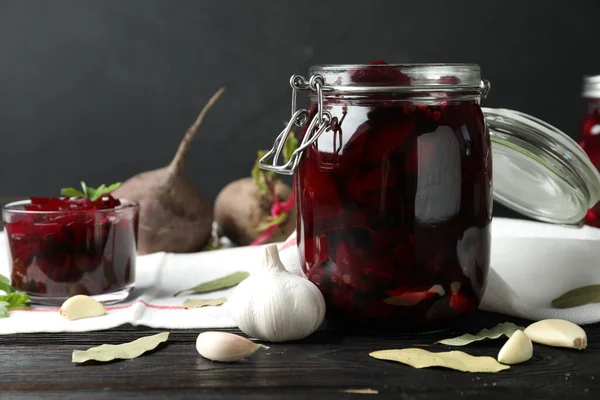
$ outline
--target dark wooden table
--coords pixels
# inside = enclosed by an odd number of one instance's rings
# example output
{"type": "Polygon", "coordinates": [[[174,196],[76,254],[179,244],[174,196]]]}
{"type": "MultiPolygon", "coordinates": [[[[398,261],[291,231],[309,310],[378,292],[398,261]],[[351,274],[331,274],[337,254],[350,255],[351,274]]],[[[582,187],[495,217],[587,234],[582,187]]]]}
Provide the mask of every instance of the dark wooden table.
{"type": "MultiPolygon", "coordinates": [[[[410,335],[391,337],[372,335],[350,335],[323,330],[300,342],[284,344],[271,344],[269,350],[261,350],[244,362],[229,364],[211,362],[199,356],[195,349],[195,341],[199,331],[172,331],[169,341],[154,351],[134,360],[79,365],[70,363],[73,349],[84,349],[104,343],[121,343],[160,331],[128,326],[103,332],[51,334],[19,334],[0,337],[0,397],[15,399],[42,397],[46,399],[143,398],[154,399],[177,398],[216,398],[275,399],[348,398],[366,396],[400,399],[449,399],[453,398],[506,399],[510,396],[516,398],[543,399],[600,398],[600,324],[586,327],[590,346],[584,351],[561,349],[535,345],[533,360],[496,374],[472,374],[440,369],[416,369],[400,364],[372,359],[367,355],[372,350],[411,347],[417,345],[428,345],[441,338],[448,337],[451,332],[428,335],[410,335]],[[379,394],[349,394],[341,392],[347,389],[375,389],[379,394]]],[[[473,355],[487,355],[495,357],[504,340],[500,339],[470,345],[462,349],[473,355]]],[[[508,320],[523,324],[527,322],[481,312],[468,329],[475,331],[508,320]]],[[[448,350],[447,346],[435,345],[426,348],[436,351],[448,350]]]]}

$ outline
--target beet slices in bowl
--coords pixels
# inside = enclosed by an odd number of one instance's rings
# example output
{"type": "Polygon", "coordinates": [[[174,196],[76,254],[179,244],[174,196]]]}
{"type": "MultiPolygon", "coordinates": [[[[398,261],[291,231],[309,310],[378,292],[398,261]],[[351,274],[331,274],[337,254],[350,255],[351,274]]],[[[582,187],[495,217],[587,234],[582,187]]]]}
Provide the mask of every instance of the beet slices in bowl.
{"type": "Polygon", "coordinates": [[[59,304],[67,298],[77,294],[94,296],[103,301],[113,302],[125,299],[134,284],[137,249],[136,245],[139,213],[138,203],[114,198],[108,193],[97,199],[83,198],[48,198],[34,197],[29,200],[8,204],[2,211],[10,249],[11,277],[12,285],[18,290],[26,292],[30,295],[33,303],[44,304],[59,304]]]}

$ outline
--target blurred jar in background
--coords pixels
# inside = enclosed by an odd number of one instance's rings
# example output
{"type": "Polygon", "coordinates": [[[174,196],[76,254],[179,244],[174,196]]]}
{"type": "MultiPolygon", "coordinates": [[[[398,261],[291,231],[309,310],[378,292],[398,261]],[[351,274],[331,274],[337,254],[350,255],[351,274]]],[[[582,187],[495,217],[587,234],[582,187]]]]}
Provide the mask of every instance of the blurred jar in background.
{"type": "MultiPolygon", "coordinates": [[[[600,75],[583,77],[583,91],[582,95],[585,100],[586,108],[586,112],[580,128],[580,145],[585,150],[594,166],[600,170],[600,75]]],[[[588,225],[600,227],[600,202],[593,208],[589,210],[584,221],[588,225]]]]}

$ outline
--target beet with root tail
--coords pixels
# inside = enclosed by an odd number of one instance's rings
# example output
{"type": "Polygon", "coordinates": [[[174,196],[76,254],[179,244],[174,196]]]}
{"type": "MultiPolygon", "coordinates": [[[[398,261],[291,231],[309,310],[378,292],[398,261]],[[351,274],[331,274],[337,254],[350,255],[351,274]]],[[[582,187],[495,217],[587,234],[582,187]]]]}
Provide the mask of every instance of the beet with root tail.
{"type": "MultiPolygon", "coordinates": [[[[238,245],[256,245],[284,241],[296,228],[295,190],[279,180],[273,172],[261,170],[258,166],[258,160],[267,152],[259,151],[251,176],[235,180],[223,188],[216,198],[214,209],[215,219],[219,228],[219,233],[238,245]]],[[[292,132],[287,139],[282,153],[285,163],[299,144],[295,136],[292,132]]]]}
{"type": "Polygon", "coordinates": [[[211,235],[212,221],[212,211],[210,205],[186,175],[184,161],[192,140],[197,133],[203,120],[210,109],[224,92],[224,87],[215,93],[202,110],[193,125],[189,128],[180,144],[176,154],[170,164],[163,168],[141,173],[127,180],[117,189],[112,193],[116,197],[137,201],[140,205],[140,212],[138,246],[138,254],[147,254],[161,251],[179,253],[193,252],[201,250],[211,235]]]}

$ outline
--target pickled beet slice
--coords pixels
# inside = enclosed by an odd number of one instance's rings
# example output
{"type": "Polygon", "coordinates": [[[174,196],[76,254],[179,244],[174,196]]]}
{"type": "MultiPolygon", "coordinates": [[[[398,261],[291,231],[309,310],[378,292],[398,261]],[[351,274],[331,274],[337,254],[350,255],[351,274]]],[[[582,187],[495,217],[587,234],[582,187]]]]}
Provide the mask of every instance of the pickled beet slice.
{"type": "Polygon", "coordinates": [[[366,278],[373,279],[377,285],[386,285],[390,283],[394,276],[394,265],[392,257],[389,252],[382,251],[377,253],[371,252],[370,253],[363,268],[366,278]]]}
{"type": "Polygon", "coordinates": [[[82,278],[83,273],[73,268],[72,258],[69,254],[62,253],[58,254],[55,254],[50,257],[38,257],[37,262],[38,267],[52,280],[56,282],[74,282],[82,278]]]}
{"type": "Polygon", "coordinates": [[[355,132],[345,134],[349,137],[346,143],[345,143],[339,156],[339,162],[338,167],[340,173],[351,171],[361,165],[364,161],[365,150],[368,144],[368,136],[371,130],[371,127],[368,121],[366,121],[359,125],[355,132]]]}
{"type": "Polygon", "coordinates": [[[459,292],[460,293],[455,293],[451,294],[449,303],[450,307],[460,314],[470,314],[474,312],[476,308],[475,300],[471,297],[459,292]]]}
{"type": "Polygon", "coordinates": [[[307,273],[307,278],[316,285],[320,289],[323,294],[326,294],[329,283],[327,269],[322,267],[317,266],[310,269],[307,273]]]}
{"type": "Polygon", "coordinates": [[[336,249],[336,260],[335,264],[332,268],[331,281],[336,284],[349,290],[364,292],[370,292],[378,285],[387,285],[393,279],[394,273],[394,266],[390,254],[383,252],[368,251],[362,250],[346,242],[341,242],[336,249]]]}
{"type": "Polygon", "coordinates": [[[449,306],[453,309],[460,314],[470,314],[474,312],[477,306],[476,307],[475,301],[472,296],[469,296],[462,292],[463,285],[462,282],[455,281],[451,283],[450,288],[450,295],[449,306]]]}
{"type": "Polygon", "coordinates": [[[468,140],[476,139],[477,137],[470,138],[477,132],[484,132],[485,130],[481,109],[477,103],[473,101],[474,102],[464,102],[457,104],[450,103],[445,105],[443,109],[443,122],[448,125],[453,129],[457,130],[466,127],[469,133],[468,140]]]}
{"type": "Polygon", "coordinates": [[[318,267],[312,267],[307,273],[307,278],[316,285],[321,288],[327,285],[326,279],[325,279],[327,272],[328,271],[324,268],[318,267]]]}
{"type": "Polygon", "coordinates": [[[306,200],[311,201],[315,201],[324,206],[330,205],[337,208],[342,206],[341,198],[338,192],[336,183],[330,173],[320,171],[316,160],[317,156],[314,151],[308,150],[306,156],[301,165],[301,174],[303,178],[301,182],[301,191],[300,195],[306,200]]]}
{"type": "Polygon", "coordinates": [[[384,303],[401,306],[413,306],[431,298],[438,296],[445,296],[445,291],[441,285],[435,285],[429,288],[423,287],[400,286],[392,290],[387,290],[385,293],[389,296],[384,303]]]}
{"type": "Polygon", "coordinates": [[[367,141],[365,153],[365,160],[370,163],[381,162],[384,157],[395,151],[401,150],[402,144],[412,139],[415,128],[415,121],[411,118],[408,118],[385,124],[385,126],[372,132],[369,136],[367,141]]]}
{"type": "Polygon", "coordinates": [[[436,254],[433,251],[431,255],[428,259],[425,264],[425,268],[427,273],[431,276],[441,276],[445,270],[448,266],[446,254],[444,252],[440,252],[436,254]]]}
{"type": "Polygon", "coordinates": [[[345,288],[345,289],[354,291],[358,290],[361,283],[362,269],[361,271],[363,257],[359,251],[348,244],[342,242],[337,246],[336,253],[335,264],[331,270],[331,282],[345,288]]]}
{"type": "Polygon", "coordinates": [[[118,206],[122,204],[121,203],[120,200],[115,198],[110,194],[106,194],[105,197],[107,197],[107,200],[102,199],[98,199],[94,204],[100,209],[101,209],[102,205],[106,208],[113,208],[118,206]]]}
{"type": "Polygon", "coordinates": [[[368,63],[366,64],[368,65],[388,65],[388,63],[386,61],[382,60],[374,60],[376,61],[372,61],[368,63]]]}
{"type": "Polygon", "coordinates": [[[332,211],[328,214],[324,213],[315,214],[314,225],[314,231],[318,234],[325,234],[330,232],[355,228],[367,229],[369,225],[368,221],[364,213],[359,211],[353,211],[341,209],[336,209],[338,210],[332,211]]]}
{"type": "MultiPolygon", "coordinates": [[[[351,198],[361,205],[366,212],[375,211],[383,211],[387,213],[402,213],[404,210],[403,204],[404,204],[403,194],[396,190],[384,190],[383,188],[379,190],[363,191],[360,187],[356,186],[351,182],[348,191],[351,195],[351,198]]],[[[411,204],[407,214],[414,214],[414,206],[411,204]]]]}
{"type": "Polygon", "coordinates": [[[406,265],[412,265],[414,261],[414,236],[409,233],[406,237],[406,242],[400,244],[396,246],[392,252],[395,261],[401,264],[406,265]]]}
{"type": "MultiPolygon", "coordinates": [[[[402,246],[404,241],[406,242],[409,232],[406,227],[398,226],[394,226],[390,227],[371,230],[371,240],[374,247],[384,247],[393,246],[395,247],[390,256],[395,262],[397,258],[396,249],[402,246]]],[[[409,247],[408,254],[412,254],[412,251],[409,247]]],[[[411,261],[412,257],[410,257],[411,261]]]]}
{"type": "Polygon", "coordinates": [[[334,286],[332,287],[330,296],[329,296],[331,304],[333,305],[335,310],[339,310],[344,312],[350,314],[354,313],[356,306],[355,306],[353,293],[343,288],[334,286]]]}
{"type": "Polygon", "coordinates": [[[415,116],[411,114],[399,119],[394,117],[397,113],[401,112],[401,108],[395,107],[390,107],[376,110],[370,113],[369,120],[362,123],[350,137],[343,149],[340,160],[340,164],[344,171],[350,170],[359,165],[368,163],[375,165],[379,165],[385,160],[381,159],[393,152],[400,150],[404,143],[413,138],[415,126],[415,116]]]}
{"type": "Polygon", "coordinates": [[[381,190],[381,188],[393,187],[398,183],[399,179],[397,171],[388,163],[383,162],[378,166],[363,172],[359,172],[348,177],[348,185],[354,188],[358,188],[364,191],[373,190],[381,190]]]}
{"type": "Polygon", "coordinates": [[[460,80],[455,76],[443,76],[439,78],[438,82],[441,84],[449,84],[447,85],[459,84],[460,82],[460,80]]]}
{"type": "Polygon", "coordinates": [[[355,83],[374,84],[397,86],[411,85],[412,80],[409,76],[400,71],[400,67],[391,67],[386,61],[379,60],[366,64],[373,67],[364,67],[353,70],[350,74],[350,80],[355,83]]]}
{"type": "Polygon", "coordinates": [[[64,198],[42,197],[30,197],[31,205],[25,205],[25,210],[32,211],[72,211],[99,210],[113,208],[121,204],[120,201],[109,194],[105,195],[106,199],[102,198],[92,202],[89,198],[64,198]]]}

